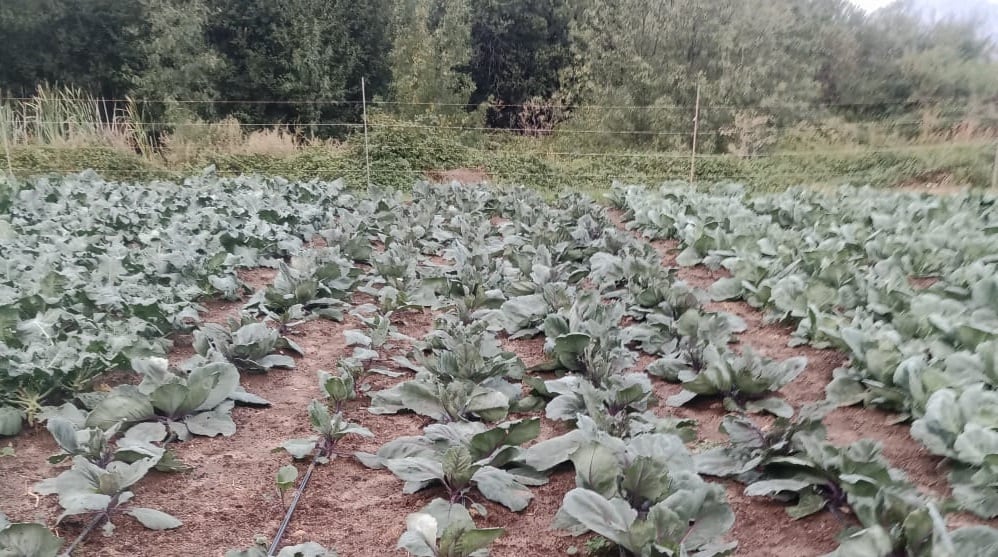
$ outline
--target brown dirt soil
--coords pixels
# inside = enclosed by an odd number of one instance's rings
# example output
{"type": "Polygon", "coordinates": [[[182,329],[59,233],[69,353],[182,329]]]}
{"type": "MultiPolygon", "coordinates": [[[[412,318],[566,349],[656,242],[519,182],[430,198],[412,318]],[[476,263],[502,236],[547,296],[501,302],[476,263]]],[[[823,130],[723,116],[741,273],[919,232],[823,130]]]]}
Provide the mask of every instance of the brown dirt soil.
{"type": "Polygon", "coordinates": [[[811,557],[827,554],[837,547],[836,538],[847,524],[842,523],[830,513],[820,513],[795,521],[788,516],[782,503],[762,497],[748,497],[743,494],[743,486],[732,480],[720,481],[726,488],[729,502],[737,519],[728,537],[740,541],[735,554],[740,557],[811,557]]]}
{"type": "MultiPolygon", "coordinates": [[[[284,515],[284,505],[273,484],[277,469],[291,460],[284,454],[272,452],[283,440],[311,435],[304,407],[319,394],[315,371],[335,369],[337,359],[348,352],[342,332],[357,325],[349,318],[344,324],[320,320],[305,323],[296,330],[295,339],[306,352],[295,370],[243,376],[246,389],[273,402],[267,409],[236,408],[233,414],[238,430],[232,438],[197,438],[172,448],[193,470],[178,474],[153,473],[135,486],[136,503],[171,513],[185,523],[180,530],[165,533],[147,530],[125,516],[116,520],[117,532],[111,539],[95,535],[74,554],[81,557],[100,556],[221,555],[226,549],[251,545],[256,535],[272,536],[284,515]]],[[[287,532],[287,544],[312,540],[337,549],[342,556],[366,556],[401,555],[394,545],[404,529],[404,518],[441,493],[435,489],[408,496],[402,493],[402,483],[389,472],[368,470],[348,455],[318,468],[287,532]]],[[[504,527],[509,534],[494,545],[493,556],[506,557],[530,555],[563,555],[570,546],[581,546],[585,538],[574,539],[547,532],[564,494],[575,485],[572,470],[556,471],[547,485],[534,489],[535,499],[523,513],[513,513],[487,501],[488,516],[479,523],[484,527],[504,527]]],[[[59,511],[54,497],[39,498],[30,491],[32,485],[61,471],[44,460],[58,450],[47,431],[37,428],[11,440],[17,457],[0,459],[0,495],[5,513],[14,520],[39,520],[50,524],[59,511]]],[[[350,402],[345,410],[346,417],[372,430],[374,439],[345,438],[340,448],[347,454],[357,451],[375,452],[381,444],[398,436],[419,434],[428,421],[415,415],[375,416],[366,411],[367,399],[350,402]]],[[[432,329],[433,314],[426,311],[397,313],[394,320],[402,332],[419,339],[432,329]]],[[[205,320],[215,322],[239,311],[242,302],[208,302],[205,320]]],[[[177,335],[169,358],[174,365],[193,354],[189,335],[177,335]]],[[[513,341],[529,362],[543,358],[542,340],[513,341]]],[[[542,419],[542,440],[566,431],[565,425],[542,419]]],[[[83,524],[67,520],[58,532],[69,540],[78,534],[83,524]]],[[[402,380],[373,375],[368,379],[374,388],[383,388],[402,380]]]]}
{"type": "Polygon", "coordinates": [[[426,174],[428,180],[435,183],[445,183],[458,182],[464,185],[471,185],[480,184],[490,181],[490,175],[482,168],[456,168],[458,169],[428,171],[426,174]]]}
{"type": "Polygon", "coordinates": [[[277,274],[277,270],[270,268],[258,268],[254,269],[240,269],[237,273],[238,278],[248,285],[254,291],[269,287],[272,283],[277,274]]]}
{"type": "MultiPolygon", "coordinates": [[[[227,548],[248,547],[256,535],[272,536],[284,515],[284,506],[273,484],[277,468],[291,461],[286,455],[270,451],[284,440],[310,434],[304,407],[319,394],[315,371],[335,369],[337,360],[348,352],[342,332],[357,325],[351,317],[343,323],[314,321],[302,324],[294,338],[306,351],[296,370],[244,377],[244,387],[274,403],[267,409],[237,408],[233,413],[238,429],[232,438],[200,438],[173,446],[179,457],[194,468],[190,471],[173,475],[153,473],[136,486],[136,503],[170,512],[185,522],[179,531],[153,533],[126,517],[115,520],[119,530],[113,538],[94,537],[75,554],[79,556],[220,556],[227,548]]],[[[441,493],[431,490],[405,496],[401,482],[388,472],[368,470],[348,455],[318,468],[288,530],[286,542],[318,541],[349,557],[403,555],[393,547],[404,528],[404,517],[441,493]]],[[[739,540],[739,557],[818,556],[833,550],[842,525],[829,512],[794,522],[777,502],[745,496],[741,485],[722,480],[737,520],[729,538],[739,540]]],[[[523,513],[512,513],[489,502],[480,526],[505,528],[508,535],[495,542],[494,557],[563,556],[570,547],[582,547],[586,538],[569,538],[548,530],[565,492],[574,487],[574,473],[567,469],[556,471],[547,485],[533,489],[534,500],[523,513]]],[[[847,407],[834,412],[825,420],[832,440],[843,445],[864,437],[882,441],[886,456],[925,491],[944,495],[948,488],[939,461],[908,436],[907,425],[887,426],[888,413],[847,407]]],[[[17,457],[0,459],[0,499],[5,513],[14,520],[39,520],[51,524],[59,510],[53,497],[39,498],[30,492],[31,485],[60,471],[44,460],[57,449],[48,432],[36,428],[11,440],[17,457]]],[[[777,324],[764,324],[760,313],[741,302],[708,303],[708,310],[731,312],[745,319],[750,329],[739,338],[735,348],[750,346],[769,357],[808,356],[808,370],[782,392],[796,406],[821,399],[832,371],[847,360],[840,352],[787,347],[791,329],[777,324]]],[[[429,421],[414,415],[376,416],[366,411],[366,397],[346,405],[346,417],[372,430],[374,439],[345,438],[341,450],[374,452],[384,442],[403,435],[417,435],[429,421]]],[[[681,408],[667,408],[663,401],[680,387],[657,380],[653,382],[659,401],[652,411],[699,420],[699,447],[725,441],[718,429],[725,412],[719,400],[696,401],[681,408]]],[[[432,312],[399,312],[393,320],[403,333],[419,339],[432,328],[432,312]]],[[[516,352],[528,366],[544,362],[543,338],[502,340],[505,347],[516,352]]],[[[679,278],[704,289],[721,275],[699,267],[679,269],[679,278]]],[[[217,322],[238,311],[243,302],[207,302],[204,320],[217,322]]],[[[176,363],[193,354],[189,335],[176,336],[170,362],[176,363]]],[[[272,268],[242,273],[241,278],[258,288],[270,283],[272,268]]],[[[652,242],[667,265],[674,265],[676,242],[652,242]]],[[[567,431],[565,425],[542,418],[541,440],[567,431]]],[[[385,388],[401,380],[374,375],[368,379],[374,388],[385,388]]],[[[81,525],[67,520],[58,533],[70,539],[80,531],[81,525]]],[[[957,514],[951,524],[979,523],[974,518],[957,514]]],[[[635,367],[643,370],[654,358],[641,357],[635,367]]],[[[354,303],[370,302],[370,296],[357,294],[354,303]]]]}
{"type": "Polygon", "coordinates": [[[940,281],[939,277],[933,277],[909,277],[908,280],[909,284],[916,290],[923,290],[931,287],[940,281]]]}
{"type": "MultiPolygon", "coordinates": [[[[783,510],[783,505],[760,498],[746,497],[734,482],[726,482],[730,502],[737,518],[732,537],[740,542],[736,555],[758,557],[777,555],[821,555],[836,548],[835,538],[842,530],[842,525],[828,512],[799,521],[792,521],[783,510]]],[[[886,458],[899,469],[923,492],[940,497],[948,496],[950,492],[942,459],[934,455],[910,437],[908,424],[889,424],[892,414],[873,409],[852,407],[836,409],[824,420],[832,443],[845,445],[866,437],[880,442],[886,458]]],[[[747,346],[770,358],[781,359],[797,356],[808,357],[808,367],[796,380],[782,389],[783,396],[797,408],[806,403],[824,400],[824,388],[832,378],[832,372],[848,362],[847,354],[833,350],[818,350],[809,346],[789,347],[793,327],[775,323],[766,323],[761,312],[741,301],[706,302],[705,310],[731,313],[745,320],[748,330],[738,336],[734,349],[739,350],[747,346]]],[[[666,409],[661,406],[654,411],[699,420],[698,443],[709,445],[726,440],[718,429],[725,412],[719,402],[695,401],[683,407],[666,409]]],[[[706,289],[719,278],[730,275],[725,269],[711,270],[702,265],[678,268],[677,278],[698,289],[706,289]]],[[[649,242],[662,257],[664,266],[677,267],[675,259],[681,249],[677,240],[656,240],[649,242]]],[[[966,513],[947,516],[950,527],[972,524],[998,524],[998,521],[984,521],[966,513]]],[[[680,390],[679,386],[655,380],[655,394],[661,401],[680,390]]],[[[622,229],[624,213],[618,210],[608,210],[612,222],[622,229]]],[[[914,287],[925,288],[936,282],[933,278],[912,279],[914,287]]],[[[640,233],[632,231],[633,236],[640,238],[640,233]]]]}
{"type": "Polygon", "coordinates": [[[452,259],[437,255],[433,255],[426,258],[426,259],[432,266],[441,267],[449,267],[453,266],[455,262],[452,259]]]}
{"type": "Polygon", "coordinates": [[[531,338],[523,338],[511,339],[501,335],[501,341],[505,349],[516,353],[528,368],[545,362],[547,358],[543,351],[545,340],[543,336],[531,338]]]}
{"type": "Polygon", "coordinates": [[[200,315],[204,323],[225,323],[229,317],[238,318],[241,311],[246,302],[243,301],[209,300],[201,304],[206,310],[200,315]]]}

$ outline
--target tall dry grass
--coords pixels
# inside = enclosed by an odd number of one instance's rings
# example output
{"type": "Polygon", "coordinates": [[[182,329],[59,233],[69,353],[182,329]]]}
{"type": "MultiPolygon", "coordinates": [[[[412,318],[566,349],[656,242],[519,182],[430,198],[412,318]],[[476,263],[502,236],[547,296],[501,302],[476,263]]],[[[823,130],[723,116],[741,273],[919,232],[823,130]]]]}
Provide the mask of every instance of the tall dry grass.
{"type": "Polygon", "coordinates": [[[135,127],[130,120],[127,107],[116,113],[113,106],[79,89],[68,87],[58,89],[40,85],[32,98],[6,101],[0,110],[0,132],[12,146],[39,145],[67,147],[98,145],[120,148],[134,148],[135,127]]]}
{"type": "Polygon", "coordinates": [[[174,122],[149,122],[142,114],[139,104],[130,99],[116,103],[108,102],[71,87],[55,88],[41,85],[32,98],[7,100],[0,104],[0,148],[6,150],[35,146],[74,148],[100,146],[138,155],[154,164],[176,164],[195,163],[213,154],[290,157],[306,148],[321,147],[335,147],[335,142],[308,137],[286,126],[276,126],[272,128],[247,130],[234,118],[230,117],[217,122],[208,122],[196,119],[174,122]]]}
{"type": "Polygon", "coordinates": [[[255,130],[247,130],[234,118],[230,117],[217,122],[194,121],[176,124],[172,132],[164,135],[161,139],[162,156],[172,164],[182,164],[199,160],[206,154],[249,155],[259,155],[275,157],[290,157],[300,152],[303,148],[326,144],[324,141],[303,138],[287,127],[277,127],[255,130]]]}

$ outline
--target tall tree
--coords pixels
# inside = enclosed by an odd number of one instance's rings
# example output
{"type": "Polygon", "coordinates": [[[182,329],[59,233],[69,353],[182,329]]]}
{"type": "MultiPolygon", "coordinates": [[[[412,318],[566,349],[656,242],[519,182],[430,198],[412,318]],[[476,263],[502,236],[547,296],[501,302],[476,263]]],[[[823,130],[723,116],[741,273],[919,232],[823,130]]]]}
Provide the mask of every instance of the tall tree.
{"type": "Polygon", "coordinates": [[[93,94],[109,98],[122,96],[128,92],[133,78],[128,69],[135,66],[136,48],[139,37],[131,31],[142,21],[143,11],[139,3],[134,0],[4,0],[0,5],[0,44],[4,50],[3,61],[0,65],[0,87],[20,95],[30,94],[41,83],[78,86],[93,94]]]}
{"type": "Polygon", "coordinates": [[[325,121],[357,120],[360,111],[361,77],[367,78],[368,97],[388,92],[391,77],[388,56],[390,50],[389,23],[391,11],[391,0],[373,0],[361,3],[350,0],[294,0],[278,3],[267,0],[216,0],[208,35],[211,43],[227,61],[227,70],[221,77],[218,88],[230,103],[228,111],[246,121],[271,123],[280,122],[315,124],[325,121]]]}
{"type": "Polygon", "coordinates": [[[491,99],[496,103],[487,116],[489,124],[500,127],[514,127],[518,121],[520,105],[533,98],[549,98],[559,90],[561,70],[570,63],[569,10],[566,0],[471,0],[472,21],[471,28],[472,54],[468,69],[476,87],[469,101],[476,105],[491,99]]]}
{"type": "Polygon", "coordinates": [[[137,48],[139,56],[133,71],[132,95],[147,101],[141,105],[145,114],[156,121],[180,119],[192,114],[210,117],[215,114],[214,107],[210,101],[217,98],[216,79],[223,69],[224,60],[208,44],[206,35],[210,11],[203,0],[140,0],[145,16],[135,32],[143,38],[137,48]]]}
{"type": "Polygon", "coordinates": [[[459,116],[466,113],[460,105],[467,103],[473,88],[470,76],[465,72],[471,56],[470,15],[468,0],[397,0],[393,20],[393,46],[391,56],[392,75],[391,98],[399,104],[395,108],[397,113],[410,117],[425,114],[443,114],[449,117],[459,116]]]}
{"type": "Polygon", "coordinates": [[[823,74],[824,101],[834,105],[837,112],[862,119],[888,117],[928,108],[944,108],[957,118],[976,104],[998,98],[998,73],[996,69],[994,44],[978,21],[966,20],[927,21],[918,12],[911,1],[898,1],[870,15],[856,18],[851,22],[848,38],[840,42],[841,49],[828,56],[827,73],[823,74]]]}
{"type": "Polygon", "coordinates": [[[748,117],[776,125],[786,117],[784,106],[812,102],[821,92],[815,80],[821,58],[813,39],[819,20],[810,13],[821,0],[775,0],[768,2],[729,2],[721,0],[592,0],[574,27],[575,52],[580,64],[573,70],[571,82],[576,99],[614,108],[580,114],[591,126],[624,132],[619,137],[669,144],[672,137],[687,142],[698,86],[702,97],[701,128],[705,133],[702,145],[719,150],[727,149],[725,130],[741,118],[748,117]]]}

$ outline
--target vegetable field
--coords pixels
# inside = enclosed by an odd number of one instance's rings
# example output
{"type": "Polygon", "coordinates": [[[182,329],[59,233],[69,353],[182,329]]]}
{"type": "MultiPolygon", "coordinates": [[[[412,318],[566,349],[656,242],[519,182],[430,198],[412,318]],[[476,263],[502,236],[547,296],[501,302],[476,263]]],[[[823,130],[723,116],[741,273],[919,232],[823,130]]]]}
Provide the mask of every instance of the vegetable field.
{"type": "Polygon", "coordinates": [[[982,557],[998,554],[998,214],[993,197],[970,193],[941,196],[854,188],[825,192],[800,190],[750,198],[739,188],[614,187],[603,203],[571,194],[550,201],[529,190],[417,184],[410,195],[387,189],[350,190],[341,182],[293,182],[261,177],[220,178],[209,172],[181,183],[108,183],[92,173],[6,184],[0,205],[0,555],[18,557],[159,555],[292,556],[447,556],[589,555],[663,557],[732,555],[982,557]]]}

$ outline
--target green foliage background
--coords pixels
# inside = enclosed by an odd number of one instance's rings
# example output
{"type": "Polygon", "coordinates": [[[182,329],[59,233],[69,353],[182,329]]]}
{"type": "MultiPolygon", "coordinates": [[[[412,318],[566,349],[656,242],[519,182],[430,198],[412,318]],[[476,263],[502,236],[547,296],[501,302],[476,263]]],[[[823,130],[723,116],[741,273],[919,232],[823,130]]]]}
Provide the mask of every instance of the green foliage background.
{"type": "Polygon", "coordinates": [[[555,188],[606,188],[612,179],[652,182],[688,178],[692,110],[699,86],[701,99],[698,181],[744,181],[755,187],[770,188],[805,182],[894,184],[946,175],[965,184],[988,185],[994,151],[985,144],[998,136],[998,76],[995,46],[974,20],[926,21],[913,1],[900,1],[868,15],[846,0],[745,2],[714,0],[375,0],[371,2],[292,0],[278,4],[262,0],[15,0],[0,4],[0,39],[6,48],[0,83],[10,117],[0,117],[0,130],[12,142],[9,167],[19,173],[96,169],[114,178],[189,172],[214,163],[220,171],[277,173],[293,177],[363,177],[361,78],[372,110],[372,180],[406,186],[429,171],[473,166],[497,180],[555,188]],[[76,127],[37,102],[41,85],[71,88],[87,119],[115,128],[115,140],[71,140],[76,127]],[[219,148],[210,136],[218,122],[231,122],[241,135],[278,128],[287,133],[294,150],[219,148]],[[71,139],[60,143],[35,130],[48,125],[71,139]],[[170,156],[181,139],[192,145],[183,156],[170,156]]]}

